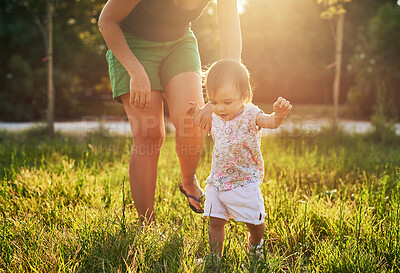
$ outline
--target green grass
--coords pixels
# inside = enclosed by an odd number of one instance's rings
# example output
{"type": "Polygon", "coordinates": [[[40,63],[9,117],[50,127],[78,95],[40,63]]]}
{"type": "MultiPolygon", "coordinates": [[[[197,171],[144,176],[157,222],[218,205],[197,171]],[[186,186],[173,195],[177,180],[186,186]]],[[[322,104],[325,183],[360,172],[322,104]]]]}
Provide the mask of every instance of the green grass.
{"type": "MultiPolygon", "coordinates": [[[[130,194],[127,169],[131,144],[130,138],[97,133],[85,137],[57,135],[53,140],[45,137],[41,129],[35,129],[22,134],[0,132],[0,272],[65,272],[269,272],[400,272],[400,146],[398,141],[393,144],[376,143],[366,136],[324,132],[314,137],[283,138],[278,136],[262,138],[262,148],[266,174],[262,187],[267,215],[265,240],[274,239],[265,244],[265,258],[260,261],[249,260],[246,254],[245,224],[228,221],[223,260],[217,261],[208,254],[208,221],[192,213],[178,188],[180,173],[178,159],[174,151],[174,137],[166,136],[160,158],[156,197],[156,212],[159,228],[137,228],[138,219],[130,194]],[[199,258],[203,259],[203,263],[197,264],[199,258]]],[[[197,173],[203,187],[210,170],[212,142],[208,137],[197,173]]]]}

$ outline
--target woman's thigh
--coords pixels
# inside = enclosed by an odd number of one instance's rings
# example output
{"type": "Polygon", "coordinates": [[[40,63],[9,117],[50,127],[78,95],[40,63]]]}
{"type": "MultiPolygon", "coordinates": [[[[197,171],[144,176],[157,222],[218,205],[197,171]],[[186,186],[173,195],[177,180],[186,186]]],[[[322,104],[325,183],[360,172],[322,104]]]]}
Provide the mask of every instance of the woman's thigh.
{"type": "Polygon", "coordinates": [[[147,140],[163,138],[164,136],[163,104],[161,91],[151,91],[151,101],[147,110],[145,110],[134,107],[134,105],[130,104],[129,99],[130,93],[120,96],[125,109],[126,114],[130,124],[133,139],[138,141],[139,140],[147,140]]]}
{"type": "Polygon", "coordinates": [[[202,92],[201,80],[201,76],[196,72],[184,72],[174,76],[167,84],[164,91],[165,96],[168,103],[168,107],[171,121],[173,122],[177,130],[184,128],[188,128],[188,123],[190,118],[185,114],[187,109],[189,101],[197,102],[201,108],[204,103],[202,92]]]}

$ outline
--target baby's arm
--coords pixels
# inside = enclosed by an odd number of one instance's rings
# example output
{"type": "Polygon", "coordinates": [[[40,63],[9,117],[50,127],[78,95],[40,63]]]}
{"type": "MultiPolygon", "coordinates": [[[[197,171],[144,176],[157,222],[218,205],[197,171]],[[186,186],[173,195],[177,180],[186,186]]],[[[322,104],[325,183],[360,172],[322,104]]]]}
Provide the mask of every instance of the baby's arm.
{"type": "Polygon", "coordinates": [[[210,110],[209,112],[210,105],[207,105],[201,108],[200,108],[196,102],[189,102],[189,105],[185,113],[193,118],[193,123],[199,127],[204,130],[209,131],[211,130],[212,123],[212,119],[211,116],[212,112],[210,110]]]}
{"type": "Polygon", "coordinates": [[[261,128],[275,129],[279,127],[282,123],[287,114],[289,113],[292,108],[292,106],[289,101],[288,101],[280,96],[274,104],[273,103],[273,108],[274,112],[272,114],[268,115],[269,114],[259,113],[256,117],[256,125],[261,128]]]}

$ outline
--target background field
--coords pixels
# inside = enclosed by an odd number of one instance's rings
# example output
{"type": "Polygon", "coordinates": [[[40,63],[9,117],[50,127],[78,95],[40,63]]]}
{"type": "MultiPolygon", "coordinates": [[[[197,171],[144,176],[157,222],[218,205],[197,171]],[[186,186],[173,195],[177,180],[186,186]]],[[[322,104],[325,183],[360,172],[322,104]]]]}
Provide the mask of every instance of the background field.
{"type": "MultiPolygon", "coordinates": [[[[105,55],[108,48],[98,28],[99,16],[106,0],[59,1],[55,0],[0,1],[0,125],[6,128],[32,125],[12,122],[42,122],[52,115],[48,107],[48,91],[54,89],[55,121],[80,121],[73,124],[63,123],[64,128],[74,126],[73,134],[58,133],[52,138],[47,137],[47,128],[34,128],[22,133],[0,131],[0,272],[400,272],[400,135],[400,91],[400,0],[270,0],[238,0],[243,44],[242,61],[250,70],[255,102],[268,114],[278,95],[287,98],[295,106],[282,127],[262,139],[262,148],[266,173],[262,186],[266,210],[265,257],[258,262],[247,258],[244,224],[230,221],[227,226],[223,260],[217,261],[208,255],[208,221],[190,211],[186,200],[179,191],[180,169],[174,149],[174,137],[169,134],[165,139],[159,163],[156,199],[157,226],[138,228],[137,214],[130,193],[127,171],[132,138],[107,131],[106,121],[126,121],[123,107],[111,100],[111,88],[105,55]],[[339,131],[319,130],[323,126],[330,126],[333,110],[333,81],[340,63],[339,131]],[[334,49],[341,15],[326,20],[321,18],[327,9],[345,12],[343,49],[334,49]],[[366,121],[356,130],[351,120],[366,121]],[[53,51],[48,50],[50,33],[54,39],[53,51]],[[49,3],[54,3],[54,14],[48,14],[49,3]],[[365,135],[350,134],[345,132],[359,132],[360,127],[365,135]],[[341,63],[334,56],[340,52],[341,63]]],[[[197,38],[203,69],[220,58],[220,41],[216,0],[210,2],[198,20],[191,26],[197,38]]],[[[196,173],[202,187],[210,171],[213,142],[208,138],[196,173]]],[[[128,123],[116,122],[112,126],[126,125],[125,133],[130,134],[128,123]]]]}
{"type": "MultiPolygon", "coordinates": [[[[46,138],[43,129],[35,129],[22,134],[0,132],[0,173],[2,180],[0,191],[0,271],[21,272],[29,271],[40,272],[68,271],[81,272],[211,272],[394,272],[400,271],[400,151],[399,138],[388,144],[376,143],[372,136],[325,132],[315,137],[301,138],[265,137],[262,141],[262,150],[265,163],[266,175],[262,187],[267,215],[265,240],[271,240],[265,244],[266,257],[258,262],[247,259],[245,248],[245,235],[247,231],[242,223],[228,222],[223,261],[213,261],[208,255],[208,222],[190,211],[178,188],[180,173],[173,136],[167,136],[163,146],[159,167],[156,198],[157,229],[153,227],[137,228],[137,216],[130,194],[127,171],[131,140],[127,137],[109,137],[105,131],[82,137],[57,135],[53,140],[46,138]],[[197,264],[199,258],[203,259],[203,263],[197,264]]],[[[212,141],[208,138],[197,174],[202,187],[210,169],[212,141]]]]}
{"type": "MultiPolygon", "coordinates": [[[[279,95],[290,100],[294,105],[305,104],[333,105],[333,84],[335,72],[335,31],[338,15],[328,20],[321,18],[321,13],[329,7],[325,4],[329,2],[331,8],[346,9],[343,43],[339,103],[348,107],[350,118],[369,120],[377,111],[377,106],[382,106],[385,119],[396,121],[400,120],[400,77],[400,2],[396,0],[340,0],[336,1],[304,0],[238,0],[243,43],[242,60],[249,69],[254,90],[254,103],[259,104],[272,104],[279,95]]],[[[83,116],[120,112],[112,102],[110,82],[105,54],[108,48],[98,28],[99,16],[106,0],[63,1],[55,0],[0,1],[0,41],[0,64],[0,120],[11,122],[42,121],[47,117],[48,72],[47,31],[48,24],[47,3],[55,2],[55,11],[53,15],[54,60],[55,120],[79,120],[83,116]]],[[[220,58],[220,41],[216,1],[211,1],[197,21],[192,23],[192,28],[197,37],[203,69],[220,58]]]]}

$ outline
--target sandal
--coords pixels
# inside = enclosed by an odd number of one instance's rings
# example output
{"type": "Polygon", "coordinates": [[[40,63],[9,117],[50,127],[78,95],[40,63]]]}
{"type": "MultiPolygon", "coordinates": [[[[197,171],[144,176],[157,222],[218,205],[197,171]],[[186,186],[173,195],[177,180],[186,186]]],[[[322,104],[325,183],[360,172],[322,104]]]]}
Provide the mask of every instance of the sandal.
{"type": "Polygon", "coordinates": [[[186,196],[188,200],[189,206],[195,213],[202,213],[204,212],[202,208],[200,209],[198,209],[191,204],[189,198],[191,198],[198,202],[199,202],[200,206],[204,196],[204,192],[199,186],[196,177],[195,178],[195,182],[197,185],[201,193],[201,194],[200,198],[195,198],[197,197],[187,194],[187,192],[183,189],[182,185],[182,181],[179,185],[179,188],[182,193],[186,196]]]}

